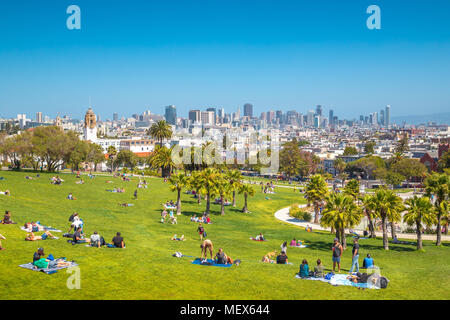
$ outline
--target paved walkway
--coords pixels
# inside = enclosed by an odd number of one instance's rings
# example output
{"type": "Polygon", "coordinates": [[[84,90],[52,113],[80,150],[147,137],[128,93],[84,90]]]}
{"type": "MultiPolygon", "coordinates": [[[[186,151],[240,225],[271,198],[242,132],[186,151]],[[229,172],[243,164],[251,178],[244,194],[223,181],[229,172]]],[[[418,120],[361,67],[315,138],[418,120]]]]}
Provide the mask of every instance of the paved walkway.
{"type": "MultiPolygon", "coordinates": [[[[300,220],[289,216],[289,207],[286,207],[275,212],[275,216],[278,220],[304,228],[307,226],[313,227],[313,230],[321,230],[331,232],[331,228],[324,228],[318,224],[316,224],[300,220]]],[[[398,239],[416,240],[416,234],[402,233],[397,233],[398,239]]],[[[423,240],[427,240],[436,241],[436,235],[431,235],[423,234],[422,237],[423,240]]],[[[442,241],[450,241],[450,235],[442,235],[442,241]]],[[[362,236],[364,232],[361,230],[353,230],[358,234],[362,236]]],[[[375,232],[377,237],[382,237],[382,232],[375,232]]],[[[307,205],[300,205],[303,209],[307,205]]]]}

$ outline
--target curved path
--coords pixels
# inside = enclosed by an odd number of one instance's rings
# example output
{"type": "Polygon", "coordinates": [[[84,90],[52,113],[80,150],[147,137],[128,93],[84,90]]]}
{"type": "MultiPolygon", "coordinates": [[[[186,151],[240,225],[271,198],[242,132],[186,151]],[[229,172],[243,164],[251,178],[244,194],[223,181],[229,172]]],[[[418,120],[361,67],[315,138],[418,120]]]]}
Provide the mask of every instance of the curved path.
{"type": "MultiPolygon", "coordinates": [[[[304,228],[307,226],[313,227],[313,230],[321,230],[331,232],[331,228],[325,228],[317,224],[312,223],[297,219],[289,216],[289,208],[291,207],[286,207],[275,212],[275,216],[278,220],[304,228]]],[[[416,240],[416,234],[402,233],[397,233],[397,237],[400,239],[416,240]]],[[[422,237],[423,240],[427,240],[436,241],[436,235],[423,234],[422,237]]],[[[450,241],[450,235],[446,235],[442,234],[442,241],[450,241]]],[[[353,230],[358,234],[362,236],[363,234],[363,230],[353,230]]],[[[377,231],[375,233],[377,237],[382,237],[382,232],[377,231]]],[[[301,208],[306,207],[306,205],[300,205],[301,208]]]]}

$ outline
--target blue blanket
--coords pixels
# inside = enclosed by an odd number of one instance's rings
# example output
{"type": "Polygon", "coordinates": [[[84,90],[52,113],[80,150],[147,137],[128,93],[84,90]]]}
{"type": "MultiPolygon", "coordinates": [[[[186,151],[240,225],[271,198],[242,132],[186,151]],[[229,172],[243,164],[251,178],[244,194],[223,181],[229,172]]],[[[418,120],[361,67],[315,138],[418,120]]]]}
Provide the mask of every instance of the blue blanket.
{"type": "MultiPolygon", "coordinates": [[[[19,267],[34,271],[39,271],[43,272],[47,274],[51,274],[55,273],[59,270],[76,266],[78,266],[78,264],[74,262],[70,262],[70,264],[69,266],[59,267],[47,269],[38,268],[31,263],[30,263],[19,265],[19,267]]],[[[56,260],[63,259],[61,258],[60,258],[56,260]]]]}
{"type": "Polygon", "coordinates": [[[202,259],[198,258],[191,263],[194,264],[207,266],[224,267],[230,267],[233,265],[229,264],[219,264],[214,261],[215,260],[207,259],[208,260],[204,263],[202,263],[202,259]]]}
{"type": "Polygon", "coordinates": [[[327,280],[323,278],[316,278],[312,277],[306,278],[301,278],[298,274],[294,277],[296,278],[306,280],[312,280],[326,282],[334,286],[350,286],[367,289],[379,289],[379,288],[371,284],[367,283],[355,283],[347,279],[348,275],[349,274],[336,274],[332,276],[330,280],[327,280]]]}

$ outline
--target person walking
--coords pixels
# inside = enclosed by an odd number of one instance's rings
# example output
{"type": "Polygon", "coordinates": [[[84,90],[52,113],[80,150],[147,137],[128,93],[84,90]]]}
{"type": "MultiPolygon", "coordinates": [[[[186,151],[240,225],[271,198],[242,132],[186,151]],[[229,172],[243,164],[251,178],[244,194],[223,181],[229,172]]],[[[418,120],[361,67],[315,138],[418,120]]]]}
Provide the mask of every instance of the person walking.
{"type": "Polygon", "coordinates": [[[356,272],[359,272],[359,247],[358,238],[355,238],[352,250],[352,265],[350,271],[351,274],[356,266],[356,272]]]}
{"type": "Polygon", "coordinates": [[[338,272],[340,272],[340,265],[343,248],[341,244],[340,245],[339,240],[340,239],[336,238],[334,239],[334,243],[332,247],[332,254],[333,268],[333,272],[335,272],[336,263],[338,266],[338,272]]]}

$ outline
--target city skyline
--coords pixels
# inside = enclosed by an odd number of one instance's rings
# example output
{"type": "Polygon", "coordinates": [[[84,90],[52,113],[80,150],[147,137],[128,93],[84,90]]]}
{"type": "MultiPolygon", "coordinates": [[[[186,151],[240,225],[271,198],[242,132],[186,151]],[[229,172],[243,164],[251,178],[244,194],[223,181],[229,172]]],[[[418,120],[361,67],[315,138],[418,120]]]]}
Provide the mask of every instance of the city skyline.
{"type": "Polygon", "coordinates": [[[448,74],[450,70],[450,21],[444,16],[450,5],[447,1],[437,1],[427,8],[426,2],[401,2],[378,1],[382,15],[382,30],[368,30],[366,24],[368,3],[336,3],[324,0],[316,3],[286,1],[274,7],[267,0],[255,4],[230,1],[226,5],[208,1],[200,1],[194,5],[176,1],[169,4],[150,1],[143,3],[111,3],[103,1],[90,2],[79,0],[83,20],[81,30],[68,30],[65,25],[67,3],[53,1],[45,5],[28,1],[0,3],[0,68],[2,72],[0,79],[0,117],[13,117],[18,113],[33,114],[38,110],[49,116],[69,114],[75,117],[87,107],[89,97],[101,118],[112,118],[110,109],[120,114],[125,110],[148,110],[163,115],[165,106],[176,105],[180,115],[187,115],[188,110],[211,106],[232,111],[248,102],[253,105],[253,115],[269,110],[295,110],[303,112],[319,104],[326,110],[331,109],[342,118],[359,118],[352,110],[367,114],[388,104],[395,106],[393,116],[444,112],[450,106],[448,74]],[[163,22],[172,16],[170,25],[163,22]],[[108,14],[104,13],[103,7],[108,7],[108,14]]]}

